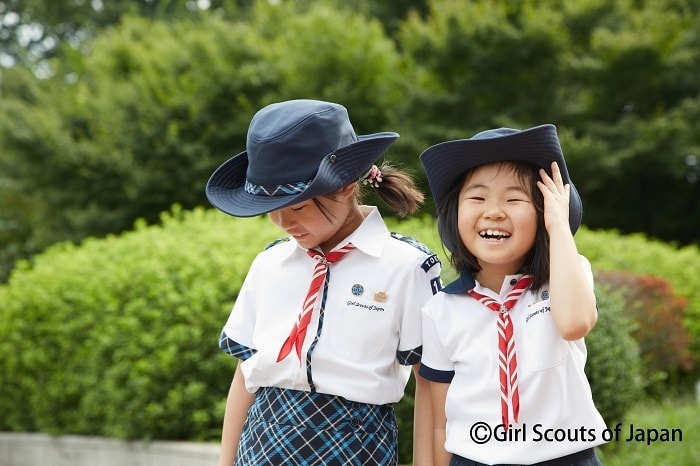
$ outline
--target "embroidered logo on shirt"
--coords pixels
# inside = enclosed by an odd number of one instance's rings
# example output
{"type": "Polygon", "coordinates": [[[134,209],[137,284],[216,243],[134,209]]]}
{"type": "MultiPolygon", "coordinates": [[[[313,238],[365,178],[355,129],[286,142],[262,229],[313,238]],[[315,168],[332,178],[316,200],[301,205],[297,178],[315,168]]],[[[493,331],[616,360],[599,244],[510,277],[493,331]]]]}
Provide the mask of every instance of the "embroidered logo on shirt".
{"type": "Polygon", "coordinates": [[[356,296],[358,296],[362,295],[364,291],[364,287],[360,284],[354,284],[351,289],[352,294],[356,296]]]}
{"type": "Polygon", "coordinates": [[[387,294],[385,292],[381,291],[380,291],[374,294],[374,301],[382,303],[385,302],[388,298],[387,294]]]}
{"type": "Polygon", "coordinates": [[[384,312],[386,308],[372,304],[368,304],[356,301],[348,301],[347,304],[348,307],[352,306],[353,307],[366,310],[380,312],[384,312]]]}
{"type": "Polygon", "coordinates": [[[541,295],[541,299],[544,300],[550,299],[549,298],[549,294],[548,290],[544,290],[541,295]]]}
{"type": "Polygon", "coordinates": [[[526,317],[525,319],[525,323],[527,323],[533,318],[539,315],[543,315],[551,312],[551,308],[548,306],[546,306],[529,313],[526,317]]]}

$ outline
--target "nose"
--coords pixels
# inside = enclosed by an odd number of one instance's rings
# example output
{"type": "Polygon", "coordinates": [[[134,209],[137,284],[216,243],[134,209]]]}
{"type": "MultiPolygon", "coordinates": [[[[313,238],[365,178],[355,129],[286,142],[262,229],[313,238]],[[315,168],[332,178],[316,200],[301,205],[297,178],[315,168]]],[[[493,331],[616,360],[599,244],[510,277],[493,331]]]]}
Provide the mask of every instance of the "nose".
{"type": "Polygon", "coordinates": [[[501,219],[505,217],[504,211],[499,202],[491,201],[493,202],[488,202],[485,206],[484,213],[484,217],[491,219],[501,219]]]}

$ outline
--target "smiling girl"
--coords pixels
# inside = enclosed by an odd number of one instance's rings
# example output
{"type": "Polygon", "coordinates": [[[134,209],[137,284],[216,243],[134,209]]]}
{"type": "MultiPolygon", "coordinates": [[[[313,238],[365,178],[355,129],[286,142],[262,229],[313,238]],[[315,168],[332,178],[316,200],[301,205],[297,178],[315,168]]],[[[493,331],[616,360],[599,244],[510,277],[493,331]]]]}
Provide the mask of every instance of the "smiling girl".
{"type": "Polygon", "coordinates": [[[502,128],[485,131],[469,139],[444,142],[428,148],[421,156],[438,212],[438,231],[460,277],[432,298],[423,308],[423,357],[419,373],[428,379],[433,402],[436,465],[526,464],[591,466],[600,464],[593,447],[602,443],[605,425],[592,400],[590,388],[584,372],[586,349],[583,338],[595,325],[597,313],[591,269],[587,260],[578,254],[573,235],[580,224],[582,209],[581,200],[570,180],[554,125],[544,125],[525,130],[502,128]]]}

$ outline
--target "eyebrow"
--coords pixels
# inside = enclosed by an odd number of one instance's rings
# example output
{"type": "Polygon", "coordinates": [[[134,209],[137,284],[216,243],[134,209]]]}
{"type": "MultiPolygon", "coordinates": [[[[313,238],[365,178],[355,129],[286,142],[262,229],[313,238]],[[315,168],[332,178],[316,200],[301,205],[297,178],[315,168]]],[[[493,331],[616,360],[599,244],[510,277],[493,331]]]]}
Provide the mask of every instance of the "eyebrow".
{"type": "MultiPolygon", "coordinates": [[[[488,189],[488,186],[483,184],[474,184],[472,185],[468,185],[464,188],[463,192],[465,192],[477,189],[488,189]]],[[[517,191],[522,192],[527,194],[529,191],[524,187],[520,185],[512,185],[507,187],[506,186],[506,191],[517,191]]]]}

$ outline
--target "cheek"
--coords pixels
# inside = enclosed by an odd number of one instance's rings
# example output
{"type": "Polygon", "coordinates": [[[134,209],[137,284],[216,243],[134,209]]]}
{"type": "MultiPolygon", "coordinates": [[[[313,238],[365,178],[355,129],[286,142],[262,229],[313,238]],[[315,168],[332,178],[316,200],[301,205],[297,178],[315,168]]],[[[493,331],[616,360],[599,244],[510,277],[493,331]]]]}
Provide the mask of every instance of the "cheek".
{"type": "Polygon", "coordinates": [[[460,207],[457,212],[457,222],[460,232],[463,228],[472,227],[475,223],[478,216],[474,213],[474,209],[469,209],[462,207],[462,204],[460,202],[460,207]]]}
{"type": "Polygon", "coordinates": [[[457,232],[463,244],[467,245],[473,241],[473,236],[475,229],[475,219],[474,215],[464,211],[460,210],[457,216],[457,232]]]}
{"type": "Polygon", "coordinates": [[[519,224],[521,229],[528,232],[532,237],[532,241],[534,245],[534,243],[538,227],[538,221],[536,212],[533,208],[532,210],[528,210],[521,213],[518,218],[519,224]]]}
{"type": "Polygon", "coordinates": [[[275,211],[267,214],[268,218],[270,221],[272,223],[277,226],[279,226],[279,213],[275,211]]]}

